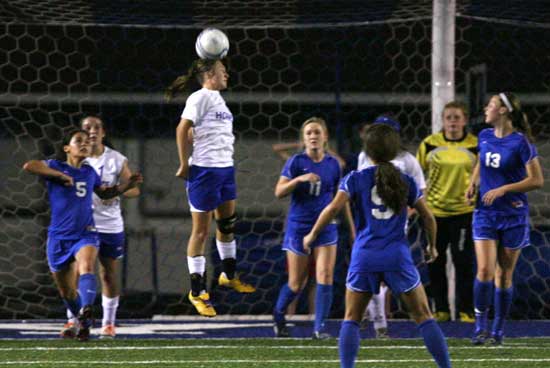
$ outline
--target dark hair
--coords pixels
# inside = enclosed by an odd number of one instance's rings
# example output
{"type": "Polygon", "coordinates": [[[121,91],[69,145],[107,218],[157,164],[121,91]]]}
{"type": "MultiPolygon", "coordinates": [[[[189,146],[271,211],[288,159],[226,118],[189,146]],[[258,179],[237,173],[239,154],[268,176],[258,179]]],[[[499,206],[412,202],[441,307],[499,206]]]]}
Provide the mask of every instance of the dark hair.
{"type": "Polygon", "coordinates": [[[89,115],[84,115],[79,121],[79,126],[82,130],[83,128],[83,124],[86,119],[92,118],[100,121],[101,123],[102,128],[105,133],[105,137],[103,139],[103,145],[104,145],[112,149],[116,149],[115,148],[107,134],[108,130],[105,124],[103,118],[99,115],[95,115],[91,114],[89,115]]]}
{"type": "MultiPolygon", "coordinates": [[[[360,137],[364,142],[366,132],[369,127],[374,124],[383,124],[389,126],[396,131],[397,135],[400,136],[401,128],[400,124],[396,116],[391,112],[386,112],[379,115],[371,122],[367,122],[363,124],[362,133],[360,130],[360,137]]],[[[405,146],[400,140],[400,148],[398,151],[398,153],[402,151],[407,151],[405,146]]]]}
{"type": "MultiPolygon", "coordinates": [[[[528,121],[527,115],[522,111],[522,107],[519,98],[513,94],[509,92],[505,92],[501,93],[508,99],[508,101],[512,106],[512,111],[508,113],[512,122],[512,126],[524,134],[530,142],[534,141],[532,134],[530,125],[528,121]]],[[[503,106],[510,110],[499,94],[498,96],[503,106]]]]}
{"type": "Polygon", "coordinates": [[[71,140],[76,134],[81,133],[86,134],[84,135],[89,136],[89,134],[87,131],[80,129],[71,129],[63,136],[61,144],[57,153],[56,154],[56,158],[61,161],[67,160],[66,159],[66,154],[64,151],[64,146],[69,145],[71,140]]]}
{"type": "Polygon", "coordinates": [[[189,88],[194,83],[199,85],[197,86],[202,86],[204,79],[204,74],[213,70],[215,65],[218,60],[212,59],[196,59],[191,65],[187,72],[187,74],[177,77],[165,91],[165,100],[169,101],[176,96],[189,88]]]}
{"type": "Polygon", "coordinates": [[[376,123],[368,127],[365,135],[364,150],[368,157],[372,159],[377,165],[375,177],[375,183],[377,188],[377,192],[385,205],[395,213],[399,213],[406,205],[407,201],[408,187],[407,183],[404,181],[400,172],[390,161],[395,158],[400,150],[400,138],[395,129],[388,125],[376,123]]]}

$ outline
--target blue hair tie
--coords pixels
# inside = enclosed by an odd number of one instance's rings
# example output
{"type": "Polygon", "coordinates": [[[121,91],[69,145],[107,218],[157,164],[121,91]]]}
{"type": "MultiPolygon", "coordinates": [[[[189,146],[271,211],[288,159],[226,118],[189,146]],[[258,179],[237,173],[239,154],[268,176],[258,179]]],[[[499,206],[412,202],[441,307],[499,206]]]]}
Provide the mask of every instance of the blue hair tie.
{"type": "Polygon", "coordinates": [[[381,115],[383,116],[378,116],[374,121],[375,124],[383,124],[388,125],[394,129],[395,131],[400,132],[400,123],[386,116],[381,115]]]}

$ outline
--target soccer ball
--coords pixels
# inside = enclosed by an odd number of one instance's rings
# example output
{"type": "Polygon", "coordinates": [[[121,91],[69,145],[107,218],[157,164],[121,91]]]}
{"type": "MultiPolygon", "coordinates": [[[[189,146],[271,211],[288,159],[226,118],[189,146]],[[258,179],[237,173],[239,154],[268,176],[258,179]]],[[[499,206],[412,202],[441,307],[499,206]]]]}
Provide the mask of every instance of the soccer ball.
{"type": "Polygon", "coordinates": [[[219,59],[223,58],[227,55],[229,48],[229,41],[225,33],[218,29],[214,28],[207,28],[202,31],[197,37],[195,47],[197,55],[202,59],[219,59]]]}

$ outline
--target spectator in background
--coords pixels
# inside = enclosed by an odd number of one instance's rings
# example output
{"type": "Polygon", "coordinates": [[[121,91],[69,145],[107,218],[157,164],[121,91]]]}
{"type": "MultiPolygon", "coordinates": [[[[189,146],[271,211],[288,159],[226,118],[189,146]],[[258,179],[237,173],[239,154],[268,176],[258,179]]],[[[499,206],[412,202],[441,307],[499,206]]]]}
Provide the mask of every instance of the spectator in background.
{"type": "Polygon", "coordinates": [[[468,112],[466,107],[463,103],[452,101],[444,106],[442,114],[443,127],[441,131],[425,138],[419,146],[417,158],[428,177],[427,202],[435,217],[438,226],[437,247],[439,257],[429,265],[430,287],[431,295],[436,303],[434,317],[440,322],[450,321],[450,311],[448,299],[448,281],[446,273],[447,248],[450,248],[455,269],[457,306],[458,318],[463,322],[473,323],[473,256],[472,222],[473,206],[467,202],[464,196],[470,182],[477,155],[477,138],[466,131],[468,112]]]}
{"type": "MultiPolygon", "coordinates": [[[[379,293],[373,295],[369,303],[366,311],[368,315],[373,322],[377,338],[383,338],[387,337],[387,321],[385,309],[386,294],[388,290],[386,285],[382,283],[379,293]]],[[[414,179],[416,185],[422,192],[426,189],[426,185],[423,172],[416,158],[401,146],[396,157],[391,160],[391,163],[403,173],[408,175],[414,179]]],[[[381,115],[374,120],[374,124],[384,124],[390,126],[399,134],[400,132],[400,123],[388,115],[381,115]]],[[[357,170],[362,170],[375,165],[363,149],[358,156],[358,161],[357,170]]],[[[366,327],[367,317],[361,326],[366,327]]],[[[364,138],[364,127],[361,131],[362,138],[364,138]]]]}

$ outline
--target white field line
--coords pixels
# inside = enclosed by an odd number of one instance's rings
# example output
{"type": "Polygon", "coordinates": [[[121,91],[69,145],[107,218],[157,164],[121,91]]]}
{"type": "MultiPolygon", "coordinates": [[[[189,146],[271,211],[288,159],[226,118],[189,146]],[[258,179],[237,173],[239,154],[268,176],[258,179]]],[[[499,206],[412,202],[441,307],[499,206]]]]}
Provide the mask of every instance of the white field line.
{"type": "MultiPolygon", "coordinates": [[[[326,350],[337,350],[338,346],[325,345],[309,346],[275,345],[276,346],[254,345],[247,345],[243,346],[235,345],[186,345],[184,346],[115,346],[111,347],[105,346],[62,347],[28,347],[0,348],[0,351],[110,351],[155,350],[175,350],[198,349],[249,349],[257,350],[265,349],[276,350],[315,350],[319,349],[326,350]]],[[[495,349],[502,350],[508,349],[523,350],[543,350],[549,347],[545,345],[541,346],[525,345],[516,344],[514,345],[508,344],[495,347],[481,347],[478,349],[489,350],[495,349]]],[[[370,350],[424,350],[425,346],[421,345],[417,346],[406,345],[390,346],[371,346],[365,345],[360,348],[367,351],[370,350]]],[[[476,347],[464,346],[458,346],[456,347],[450,346],[449,350],[468,350],[477,349],[476,347]]]]}
{"type": "MultiPolygon", "coordinates": [[[[182,365],[215,363],[218,364],[249,364],[258,363],[258,360],[235,360],[225,359],[223,360],[157,360],[135,361],[65,361],[45,360],[23,361],[8,361],[0,362],[0,366],[5,365],[29,365],[52,364],[58,365],[62,364],[79,365],[124,365],[133,364],[137,365],[160,364],[177,364],[182,365]]],[[[481,359],[474,358],[470,359],[451,359],[452,362],[545,362],[550,362],[550,358],[533,359],[521,358],[516,359],[504,358],[495,358],[481,359]]],[[[433,359],[390,359],[386,360],[376,359],[363,359],[355,361],[358,363],[410,363],[433,362],[433,359]]],[[[316,364],[339,363],[339,360],[324,360],[262,360],[261,363],[274,363],[297,364],[316,364]]]]}

